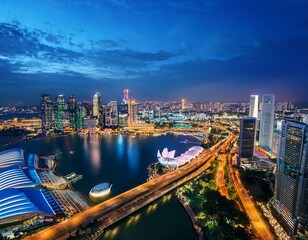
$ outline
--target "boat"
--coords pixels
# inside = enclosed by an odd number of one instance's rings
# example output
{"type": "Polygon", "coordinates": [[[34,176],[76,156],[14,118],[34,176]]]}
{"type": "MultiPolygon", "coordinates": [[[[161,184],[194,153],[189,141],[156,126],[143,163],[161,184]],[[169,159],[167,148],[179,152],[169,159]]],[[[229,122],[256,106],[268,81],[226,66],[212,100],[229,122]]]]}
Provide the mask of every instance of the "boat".
{"type": "Polygon", "coordinates": [[[111,189],[113,185],[109,183],[101,183],[97,185],[92,188],[89,193],[90,197],[95,198],[99,198],[107,196],[111,191],[111,189]]]}

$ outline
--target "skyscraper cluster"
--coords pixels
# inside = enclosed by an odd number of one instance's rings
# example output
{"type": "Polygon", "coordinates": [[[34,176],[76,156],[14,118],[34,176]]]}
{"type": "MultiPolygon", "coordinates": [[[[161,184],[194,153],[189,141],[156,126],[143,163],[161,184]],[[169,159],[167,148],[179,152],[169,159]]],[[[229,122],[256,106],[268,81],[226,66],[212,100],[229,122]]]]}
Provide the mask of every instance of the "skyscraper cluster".
{"type": "Polygon", "coordinates": [[[135,100],[130,100],[128,93],[128,89],[123,90],[123,99],[119,105],[118,105],[117,101],[111,101],[104,106],[101,102],[101,94],[97,91],[93,96],[93,100],[92,104],[88,103],[77,104],[75,96],[71,95],[67,103],[63,95],[57,96],[53,102],[51,95],[43,94],[41,96],[41,116],[44,132],[53,131],[78,130],[83,128],[92,129],[98,127],[115,128],[119,126],[124,127],[137,122],[138,105],[135,100]]]}
{"type": "MultiPolygon", "coordinates": [[[[272,94],[266,94],[262,96],[260,120],[259,145],[266,150],[272,150],[278,153],[274,197],[271,202],[272,209],[276,217],[287,231],[289,235],[293,237],[300,236],[308,236],[308,128],[307,124],[293,120],[283,120],[281,126],[281,130],[274,132],[274,124],[275,96],[272,94]]],[[[256,120],[258,109],[258,96],[253,94],[250,98],[250,104],[249,117],[242,117],[240,124],[239,162],[244,159],[248,159],[252,160],[253,156],[253,151],[255,144],[255,134],[257,127],[256,120]]]]}
{"type": "MultiPolygon", "coordinates": [[[[239,159],[252,160],[253,156],[253,152],[255,148],[256,142],[256,134],[258,126],[259,112],[259,108],[258,95],[250,95],[249,113],[249,117],[245,117],[241,119],[240,130],[240,136],[239,143],[240,141],[239,150],[239,159]]],[[[260,117],[259,145],[267,150],[271,150],[273,141],[274,121],[275,97],[273,94],[266,94],[262,96],[262,107],[260,117]]]]}
{"type": "Polygon", "coordinates": [[[53,102],[52,97],[46,94],[42,94],[40,102],[41,108],[41,114],[43,130],[47,132],[51,130],[55,130],[62,131],[67,128],[78,130],[83,127],[82,119],[86,116],[86,111],[85,107],[81,106],[77,106],[75,96],[71,95],[68,102],[65,101],[65,97],[62,95],[57,96],[53,102]]]}

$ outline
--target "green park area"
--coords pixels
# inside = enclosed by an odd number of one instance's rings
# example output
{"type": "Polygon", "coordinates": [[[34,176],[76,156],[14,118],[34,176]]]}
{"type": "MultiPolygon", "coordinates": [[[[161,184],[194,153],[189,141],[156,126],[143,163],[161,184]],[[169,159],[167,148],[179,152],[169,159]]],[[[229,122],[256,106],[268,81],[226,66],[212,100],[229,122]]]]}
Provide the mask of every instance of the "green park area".
{"type": "MultiPolygon", "coordinates": [[[[245,213],[241,211],[240,207],[236,201],[232,199],[227,199],[224,195],[223,197],[217,189],[215,178],[219,160],[217,157],[210,168],[202,175],[197,179],[191,181],[180,188],[178,194],[183,196],[185,200],[190,206],[202,230],[204,239],[255,239],[255,236],[252,232],[249,220],[245,213]]],[[[228,189],[228,190],[233,189],[231,185],[228,189]]]]}

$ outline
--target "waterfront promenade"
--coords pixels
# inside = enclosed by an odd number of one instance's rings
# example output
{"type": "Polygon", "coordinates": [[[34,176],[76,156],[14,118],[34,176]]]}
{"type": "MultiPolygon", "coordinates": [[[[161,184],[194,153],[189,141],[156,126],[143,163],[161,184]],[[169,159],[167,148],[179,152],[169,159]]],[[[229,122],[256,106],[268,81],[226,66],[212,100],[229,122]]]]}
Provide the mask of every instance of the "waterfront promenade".
{"type": "Polygon", "coordinates": [[[206,150],[198,156],[195,160],[179,169],[166,174],[158,178],[145,183],[106,201],[88,209],[62,222],[33,235],[25,238],[26,239],[63,239],[75,234],[79,227],[88,226],[92,223],[98,221],[100,226],[104,228],[109,226],[128,215],[146,205],[170,191],[176,188],[182,184],[196,177],[207,169],[211,164],[210,158],[218,152],[221,148],[226,146],[222,142],[230,142],[233,137],[229,136],[227,139],[223,140],[210,150],[206,150]]]}

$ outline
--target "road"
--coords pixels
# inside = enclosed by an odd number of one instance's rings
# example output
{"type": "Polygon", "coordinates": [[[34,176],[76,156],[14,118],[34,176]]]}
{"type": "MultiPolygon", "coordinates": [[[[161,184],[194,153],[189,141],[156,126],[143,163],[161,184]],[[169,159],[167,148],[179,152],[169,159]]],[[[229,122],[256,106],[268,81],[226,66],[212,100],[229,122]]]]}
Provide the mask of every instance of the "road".
{"type": "Polygon", "coordinates": [[[222,154],[220,155],[221,159],[219,163],[219,164],[216,176],[216,184],[221,195],[227,197],[225,198],[230,199],[228,192],[228,190],[226,186],[225,185],[225,180],[224,176],[225,172],[224,171],[224,167],[226,163],[226,154],[222,154]]]}
{"type": "Polygon", "coordinates": [[[229,162],[229,167],[235,187],[239,196],[243,206],[246,213],[250,219],[253,226],[256,232],[259,236],[262,239],[266,240],[270,240],[274,239],[274,236],[270,230],[267,223],[264,220],[258,210],[255,206],[253,201],[242,184],[238,171],[234,169],[233,168],[231,164],[231,159],[229,162]]]}
{"type": "Polygon", "coordinates": [[[80,226],[86,226],[95,221],[99,221],[101,226],[107,227],[158,198],[170,191],[176,188],[182,184],[196,177],[206,170],[210,166],[213,159],[211,157],[221,150],[226,145],[223,143],[229,143],[234,137],[229,135],[228,138],[218,143],[210,149],[204,151],[194,160],[190,163],[185,165],[178,169],[166,174],[162,175],[158,179],[154,179],[138,186],[106,201],[92,207],[66,220],[25,238],[24,239],[32,240],[55,239],[64,239],[75,233],[80,226]]]}

